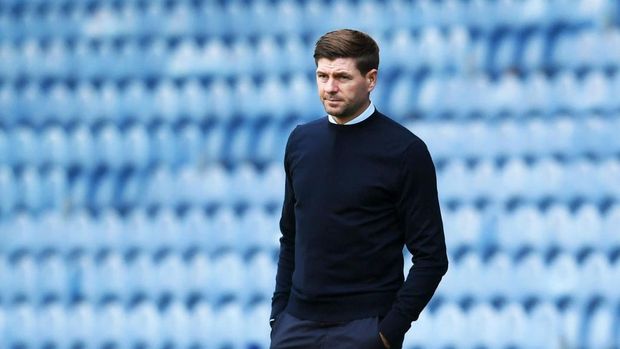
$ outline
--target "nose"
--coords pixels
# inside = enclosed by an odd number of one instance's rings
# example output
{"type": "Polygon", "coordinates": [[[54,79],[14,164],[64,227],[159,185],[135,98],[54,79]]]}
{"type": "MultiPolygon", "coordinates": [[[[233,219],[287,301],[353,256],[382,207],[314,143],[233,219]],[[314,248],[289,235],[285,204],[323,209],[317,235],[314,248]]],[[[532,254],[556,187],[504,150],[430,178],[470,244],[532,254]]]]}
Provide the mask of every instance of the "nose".
{"type": "Polygon", "coordinates": [[[324,88],[326,92],[331,93],[335,93],[338,91],[338,87],[336,82],[335,79],[331,79],[330,77],[325,84],[324,88]]]}

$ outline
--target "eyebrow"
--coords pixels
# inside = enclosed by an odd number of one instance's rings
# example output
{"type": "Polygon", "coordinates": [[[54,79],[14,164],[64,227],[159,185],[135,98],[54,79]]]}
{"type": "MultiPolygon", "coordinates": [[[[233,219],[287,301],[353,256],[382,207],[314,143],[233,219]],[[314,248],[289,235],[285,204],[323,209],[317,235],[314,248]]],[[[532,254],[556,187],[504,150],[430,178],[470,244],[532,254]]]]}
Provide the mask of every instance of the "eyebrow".
{"type": "MultiPolygon", "coordinates": [[[[334,71],[336,72],[331,73],[336,76],[352,76],[352,74],[346,71],[334,71]]],[[[317,69],[316,72],[316,74],[320,74],[329,75],[328,73],[317,69]]]]}

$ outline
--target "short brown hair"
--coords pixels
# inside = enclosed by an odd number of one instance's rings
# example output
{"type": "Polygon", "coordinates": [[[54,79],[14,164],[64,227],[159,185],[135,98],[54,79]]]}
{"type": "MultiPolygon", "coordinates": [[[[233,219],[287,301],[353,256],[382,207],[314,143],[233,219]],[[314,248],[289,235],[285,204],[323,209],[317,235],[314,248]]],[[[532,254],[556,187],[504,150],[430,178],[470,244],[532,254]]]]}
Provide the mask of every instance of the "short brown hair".
{"type": "Polygon", "coordinates": [[[355,58],[357,69],[364,75],[372,69],[378,69],[379,63],[379,48],[375,40],[365,33],[356,30],[346,29],[342,29],[325,33],[316,43],[314,53],[315,64],[318,64],[318,59],[325,58],[332,60],[339,58],[355,58]]]}

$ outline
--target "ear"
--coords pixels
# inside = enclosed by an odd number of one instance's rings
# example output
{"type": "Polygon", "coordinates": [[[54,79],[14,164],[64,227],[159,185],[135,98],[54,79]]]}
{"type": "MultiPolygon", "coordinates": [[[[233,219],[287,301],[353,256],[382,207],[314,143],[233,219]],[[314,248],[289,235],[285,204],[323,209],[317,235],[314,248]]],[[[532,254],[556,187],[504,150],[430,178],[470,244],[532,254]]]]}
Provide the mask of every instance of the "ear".
{"type": "Polygon", "coordinates": [[[378,70],[376,69],[372,69],[366,73],[365,78],[367,82],[368,92],[372,91],[376,85],[377,81],[378,70]]]}

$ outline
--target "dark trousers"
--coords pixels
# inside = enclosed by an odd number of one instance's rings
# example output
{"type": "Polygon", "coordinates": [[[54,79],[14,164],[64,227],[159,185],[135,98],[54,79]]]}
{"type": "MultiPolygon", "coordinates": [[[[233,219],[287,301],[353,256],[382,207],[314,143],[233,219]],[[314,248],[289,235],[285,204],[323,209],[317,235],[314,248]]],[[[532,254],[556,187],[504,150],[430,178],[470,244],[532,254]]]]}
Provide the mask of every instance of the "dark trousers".
{"type": "Polygon", "coordinates": [[[271,336],[271,349],[385,349],[380,337],[378,328],[379,318],[375,317],[364,318],[342,323],[335,323],[319,322],[299,319],[284,311],[278,317],[273,325],[271,336]]]}

